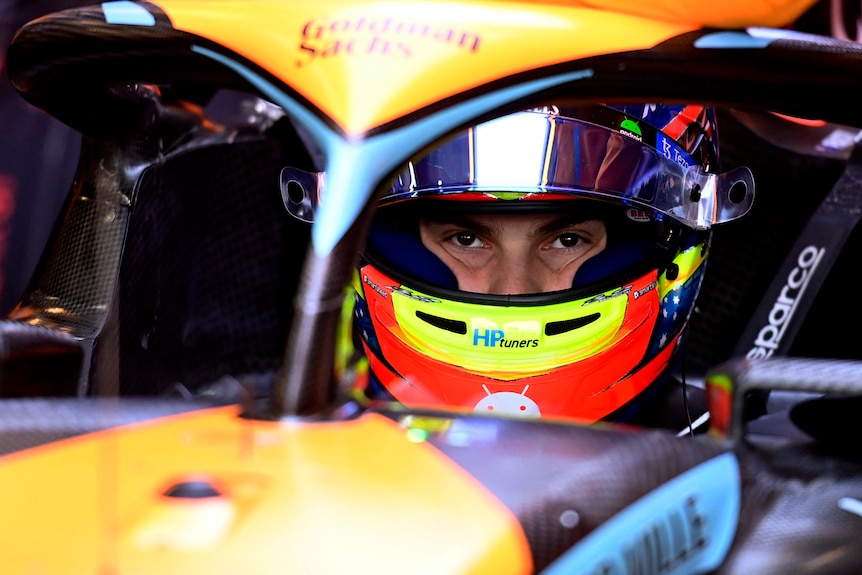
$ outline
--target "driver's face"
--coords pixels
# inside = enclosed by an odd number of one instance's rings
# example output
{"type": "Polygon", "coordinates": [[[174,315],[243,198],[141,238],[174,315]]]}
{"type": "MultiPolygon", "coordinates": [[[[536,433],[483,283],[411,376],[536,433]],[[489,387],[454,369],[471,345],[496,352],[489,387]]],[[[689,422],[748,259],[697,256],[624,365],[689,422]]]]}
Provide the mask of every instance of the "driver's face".
{"type": "Polygon", "coordinates": [[[605,224],[600,220],[579,221],[568,214],[472,214],[420,220],[420,234],[423,244],[449,267],[456,277],[460,290],[478,293],[505,295],[541,293],[571,288],[575,273],[583,263],[603,250],[607,240],[605,224]]]}

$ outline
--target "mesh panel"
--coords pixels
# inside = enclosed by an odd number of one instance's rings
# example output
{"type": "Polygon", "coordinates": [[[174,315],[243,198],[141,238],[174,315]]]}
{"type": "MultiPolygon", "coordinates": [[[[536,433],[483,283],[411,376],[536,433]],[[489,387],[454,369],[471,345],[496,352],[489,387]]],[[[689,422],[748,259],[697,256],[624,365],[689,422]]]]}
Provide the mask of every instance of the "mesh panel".
{"type": "Polygon", "coordinates": [[[274,141],[260,138],[236,143],[205,146],[179,154],[143,177],[129,231],[120,280],[121,393],[159,393],[178,383],[192,390],[227,375],[273,371],[281,361],[299,267],[306,250],[308,229],[288,216],[280,200],[277,175],[284,163],[279,146],[274,141]]]}

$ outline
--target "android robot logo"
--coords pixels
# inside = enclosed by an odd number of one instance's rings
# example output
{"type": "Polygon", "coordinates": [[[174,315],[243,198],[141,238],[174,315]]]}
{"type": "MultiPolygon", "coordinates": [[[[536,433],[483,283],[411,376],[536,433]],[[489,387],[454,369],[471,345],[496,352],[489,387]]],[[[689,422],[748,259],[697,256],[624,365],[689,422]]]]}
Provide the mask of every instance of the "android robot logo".
{"type": "Polygon", "coordinates": [[[476,412],[485,412],[497,414],[504,414],[522,417],[540,417],[541,413],[538,406],[533,400],[526,396],[529,385],[525,386],[521,393],[509,392],[499,392],[491,393],[483,383],[483,388],[487,395],[478,402],[473,410],[476,412]]]}

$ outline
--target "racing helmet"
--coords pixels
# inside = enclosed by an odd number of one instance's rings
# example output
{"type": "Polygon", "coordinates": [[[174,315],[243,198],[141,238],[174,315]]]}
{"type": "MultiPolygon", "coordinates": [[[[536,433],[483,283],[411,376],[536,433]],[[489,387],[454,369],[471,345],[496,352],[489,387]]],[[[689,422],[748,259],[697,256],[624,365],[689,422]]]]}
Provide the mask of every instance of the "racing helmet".
{"type": "Polygon", "coordinates": [[[708,252],[711,225],[743,216],[753,202],[754,182],[747,167],[719,174],[714,111],[702,106],[639,105],[555,106],[506,115],[465,129],[408,163],[381,197],[355,277],[354,325],[371,367],[366,394],[416,407],[459,408],[498,415],[564,417],[592,422],[631,413],[671,371],[702,280],[708,252]],[[423,218],[476,213],[565,213],[571,211],[605,222],[605,247],[579,267],[570,286],[547,293],[507,294],[473,293],[460,289],[454,273],[423,244],[419,226],[423,218]]]}

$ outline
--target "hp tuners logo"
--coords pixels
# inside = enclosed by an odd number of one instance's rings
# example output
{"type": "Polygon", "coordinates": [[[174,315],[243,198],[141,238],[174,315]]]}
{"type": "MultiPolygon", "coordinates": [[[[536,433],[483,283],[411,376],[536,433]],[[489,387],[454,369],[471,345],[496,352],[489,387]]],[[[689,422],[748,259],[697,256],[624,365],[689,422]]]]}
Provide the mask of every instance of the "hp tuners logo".
{"type": "Polygon", "coordinates": [[[799,302],[826,249],[807,245],[798,256],[796,265],[789,273],[786,282],[768,315],[768,324],[763,326],[758,333],[753,347],[747,352],[746,357],[750,359],[769,358],[779,346],[787,327],[790,323],[799,302]]]}
{"type": "Polygon", "coordinates": [[[538,347],[539,342],[538,339],[516,339],[506,338],[504,330],[495,329],[486,329],[482,330],[478,329],[474,329],[473,340],[473,345],[476,346],[482,345],[486,347],[518,348],[533,347],[538,347]]]}

